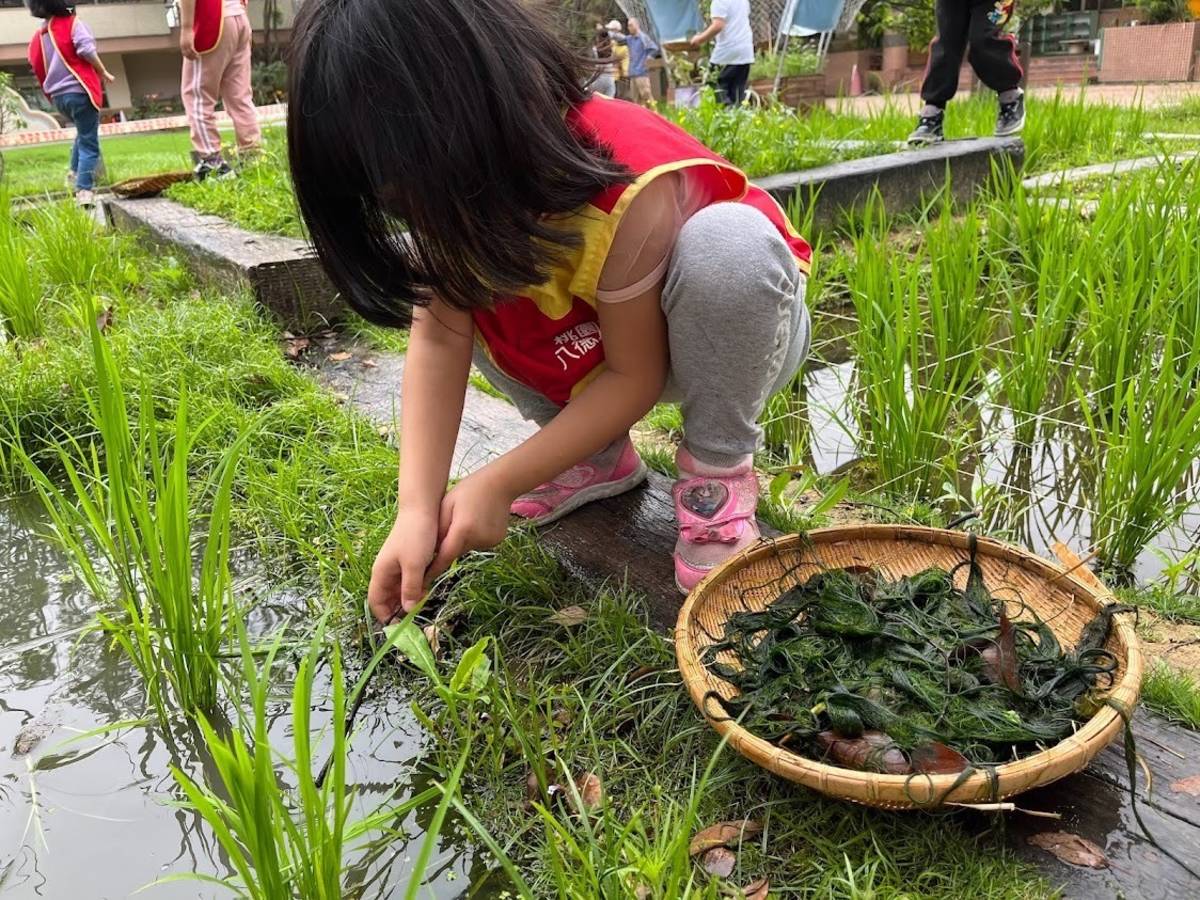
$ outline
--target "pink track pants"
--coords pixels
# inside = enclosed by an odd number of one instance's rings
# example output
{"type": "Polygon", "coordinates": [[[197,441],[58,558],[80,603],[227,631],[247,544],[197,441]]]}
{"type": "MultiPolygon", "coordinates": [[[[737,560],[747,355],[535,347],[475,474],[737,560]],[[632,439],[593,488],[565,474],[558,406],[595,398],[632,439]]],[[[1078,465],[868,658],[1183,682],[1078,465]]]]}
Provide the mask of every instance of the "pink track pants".
{"type": "Polygon", "coordinates": [[[252,31],[246,15],[225,16],[222,34],[218,43],[212,50],[196,59],[183,58],[181,94],[189,124],[192,145],[199,158],[210,160],[221,156],[220,134],[217,126],[215,108],[219,98],[233,121],[239,151],[248,151],[260,146],[261,134],[253,99],[251,83],[251,61],[252,31]]]}

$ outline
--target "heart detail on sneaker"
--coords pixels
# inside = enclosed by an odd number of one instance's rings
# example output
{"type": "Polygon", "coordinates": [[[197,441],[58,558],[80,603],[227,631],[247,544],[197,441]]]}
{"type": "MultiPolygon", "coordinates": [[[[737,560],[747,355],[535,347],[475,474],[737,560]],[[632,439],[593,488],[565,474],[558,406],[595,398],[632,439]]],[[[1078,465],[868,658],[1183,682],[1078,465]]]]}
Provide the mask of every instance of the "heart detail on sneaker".
{"type": "Polygon", "coordinates": [[[712,519],[728,502],[730,495],[728,487],[719,481],[712,480],[703,482],[687,488],[680,494],[680,502],[687,510],[706,519],[712,519]]]}

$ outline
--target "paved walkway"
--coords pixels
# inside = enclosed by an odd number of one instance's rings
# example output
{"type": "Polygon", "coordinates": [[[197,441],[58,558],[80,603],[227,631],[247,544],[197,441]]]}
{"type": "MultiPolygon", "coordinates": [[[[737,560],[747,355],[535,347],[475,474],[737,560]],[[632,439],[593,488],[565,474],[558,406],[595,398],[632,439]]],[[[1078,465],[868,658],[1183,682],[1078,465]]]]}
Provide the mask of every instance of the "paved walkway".
{"type": "MultiPolygon", "coordinates": [[[[1140,85],[1093,84],[1086,87],[1086,97],[1089,102],[1125,106],[1134,106],[1141,102],[1147,109],[1175,105],[1193,97],[1200,103],[1200,82],[1177,83],[1140,85]]],[[[916,113],[922,104],[918,93],[864,96],[855,98],[828,98],[825,103],[830,110],[848,112],[864,115],[880,111],[889,105],[916,113]]],[[[1038,86],[1028,90],[1028,95],[1042,98],[1052,98],[1059,88],[1038,86]]],[[[1081,88],[1077,86],[1065,86],[1061,89],[1065,97],[1072,98],[1077,97],[1081,88]]]]}

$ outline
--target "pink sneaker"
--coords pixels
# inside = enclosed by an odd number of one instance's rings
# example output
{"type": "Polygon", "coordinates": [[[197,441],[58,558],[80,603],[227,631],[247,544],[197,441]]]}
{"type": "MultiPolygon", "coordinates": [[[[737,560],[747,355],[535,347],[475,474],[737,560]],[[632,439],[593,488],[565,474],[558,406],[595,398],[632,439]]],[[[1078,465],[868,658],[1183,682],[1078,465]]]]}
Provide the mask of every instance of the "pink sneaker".
{"type": "Polygon", "coordinates": [[[529,520],[536,525],[544,525],[555,521],[588,502],[618,495],[634,488],[647,478],[647,468],[627,436],[563,473],[552,481],[541,485],[532,491],[517,498],[510,508],[512,514],[529,520]]]}
{"type": "Polygon", "coordinates": [[[689,593],[711,571],[736,553],[757,541],[760,535],[756,519],[758,485],[751,456],[735,467],[725,468],[710,466],[700,462],[681,446],[675,455],[680,476],[673,488],[674,505],[679,527],[679,534],[674,553],[676,584],[682,592],[689,593]]]}

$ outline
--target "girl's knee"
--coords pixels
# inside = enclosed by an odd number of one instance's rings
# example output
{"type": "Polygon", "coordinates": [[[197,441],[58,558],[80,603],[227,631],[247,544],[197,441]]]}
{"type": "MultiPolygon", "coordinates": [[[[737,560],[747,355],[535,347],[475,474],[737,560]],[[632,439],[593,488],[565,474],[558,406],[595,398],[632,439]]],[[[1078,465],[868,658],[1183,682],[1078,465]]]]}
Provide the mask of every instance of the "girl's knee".
{"type": "Polygon", "coordinates": [[[676,302],[692,299],[710,309],[714,306],[735,307],[762,297],[794,296],[801,277],[797,264],[786,242],[768,218],[759,211],[745,204],[729,202],[711,205],[694,214],[681,228],[673,255],[665,292],[676,302]]]}

